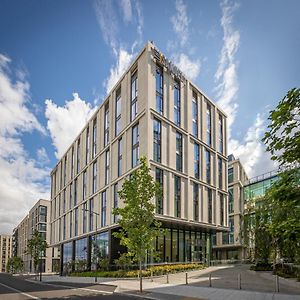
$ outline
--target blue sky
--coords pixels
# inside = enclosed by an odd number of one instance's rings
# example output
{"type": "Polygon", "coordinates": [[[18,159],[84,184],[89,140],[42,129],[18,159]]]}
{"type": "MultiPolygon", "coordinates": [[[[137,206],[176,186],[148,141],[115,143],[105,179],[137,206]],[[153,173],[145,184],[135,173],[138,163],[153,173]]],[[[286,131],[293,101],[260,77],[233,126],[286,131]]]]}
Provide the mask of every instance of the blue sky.
{"type": "Polygon", "coordinates": [[[8,233],[39,197],[49,197],[49,172],[69,144],[104,97],[110,86],[115,82],[147,40],[153,40],[159,49],[175,62],[205,93],[222,106],[229,116],[230,129],[230,148],[242,161],[251,177],[275,168],[259,141],[266,127],[268,110],[274,107],[290,88],[299,86],[300,72],[300,23],[299,18],[300,2],[296,0],[250,1],[194,1],[190,0],[164,1],[123,0],[117,1],[25,1],[1,0],[0,5],[0,170],[3,179],[0,185],[0,230],[8,233]]]}

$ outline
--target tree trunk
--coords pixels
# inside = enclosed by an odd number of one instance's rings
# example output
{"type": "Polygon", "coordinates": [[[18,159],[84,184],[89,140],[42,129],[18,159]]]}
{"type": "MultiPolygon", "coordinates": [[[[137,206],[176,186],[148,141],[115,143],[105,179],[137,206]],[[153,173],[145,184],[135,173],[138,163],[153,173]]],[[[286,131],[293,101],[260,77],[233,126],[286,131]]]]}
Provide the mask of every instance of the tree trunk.
{"type": "Polygon", "coordinates": [[[139,272],[140,286],[140,293],[142,293],[142,261],[140,258],[139,263],[139,272]]]}

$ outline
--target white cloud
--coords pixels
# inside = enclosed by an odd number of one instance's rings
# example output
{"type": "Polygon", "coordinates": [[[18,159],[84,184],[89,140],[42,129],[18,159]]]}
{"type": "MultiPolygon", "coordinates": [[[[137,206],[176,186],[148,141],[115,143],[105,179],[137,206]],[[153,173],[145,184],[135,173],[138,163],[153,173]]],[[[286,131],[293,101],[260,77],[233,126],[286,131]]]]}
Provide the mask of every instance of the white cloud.
{"type": "Polygon", "coordinates": [[[26,80],[25,72],[17,70],[14,74],[10,67],[11,60],[6,56],[0,54],[0,172],[1,176],[0,187],[0,223],[1,233],[11,234],[13,229],[21,220],[36,201],[41,198],[49,199],[49,169],[40,167],[38,162],[30,157],[24,148],[21,138],[23,133],[31,133],[34,129],[44,135],[46,131],[29,108],[30,101],[29,88],[29,84],[26,80]],[[11,79],[13,74],[17,78],[16,82],[11,79]]]}
{"type": "Polygon", "coordinates": [[[194,60],[194,61],[189,58],[186,54],[182,53],[180,54],[175,56],[175,63],[177,66],[189,79],[194,80],[196,79],[200,72],[201,64],[200,60],[198,59],[194,60]]]}
{"type": "Polygon", "coordinates": [[[182,47],[186,45],[188,40],[189,34],[189,28],[188,28],[190,21],[187,14],[187,7],[183,2],[182,0],[176,0],[175,6],[176,10],[176,15],[172,16],[171,19],[171,23],[172,21],[174,31],[178,34],[180,42],[180,44],[182,47]]]}
{"type": "Polygon", "coordinates": [[[132,19],[132,9],[131,0],[120,0],[120,5],[123,12],[123,18],[125,22],[130,22],[132,19]]]}
{"type": "Polygon", "coordinates": [[[121,48],[118,52],[117,61],[115,65],[110,68],[110,74],[106,81],[104,83],[106,90],[106,94],[108,94],[112,88],[117,82],[129,66],[136,54],[131,54],[125,50],[121,48]]]}
{"type": "Polygon", "coordinates": [[[46,149],[43,147],[42,147],[37,150],[37,156],[38,162],[42,165],[48,164],[50,161],[50,160],[47,153],[46,149]]]}
{"type": "Polygon", "coordinates": [[[55,156],[60,159],[70,145],[96,110],[96,107],[92,107],[90,103],[88,103],[81,99],[77,93],[73,93],[73,100],[67,101],[63,107],[58,106],[50,99],[45,100],[46,108],[45,115],[48,120],[47,123],[47,127],[50,132],[54,147],[56,148],[55,156]]]}

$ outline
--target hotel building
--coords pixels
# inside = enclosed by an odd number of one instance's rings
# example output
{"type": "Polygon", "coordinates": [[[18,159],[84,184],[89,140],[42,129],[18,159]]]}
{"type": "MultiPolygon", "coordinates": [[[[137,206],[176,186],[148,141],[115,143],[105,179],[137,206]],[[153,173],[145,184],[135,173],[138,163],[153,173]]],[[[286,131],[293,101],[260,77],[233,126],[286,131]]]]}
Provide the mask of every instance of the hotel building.
{"type": "Polygon", "coordinates": [[[1,262],[0,273],[5,272],[6,272],[6,267],[8,260],[12,255],[12,236],[10,235],[0,235],[0,248],[1,262]]]}
{"type": "Polygon", "coordinates": [[[108,258],[111,264],[123,250],[112,233],[119,228],[116,217],[112,213],[112,208],[122,206],[118,193],[125,179],[138,167],[140,156],[146,155],[154,179],[162,185],[163,197],[154,199],[156,206],[156,217],[167,230],[166,236],[158,236],[155,242],[161,262],[210,261],[211,257],[211,236],[218,231],[228,231],[227,175],[227,146],[226,115],[198,88],[183,75],[181,71],[162,55],[152,43],[148,42],[128,69],[112,89],[107,97],[64,154],[51,173],[51,246],[61,247],[61,270],[66,270],[69,263],[76,261],[85,261],[87,269],[93,268],[93,254],[90,246],[96,243],[103,258],[108,258]]]}

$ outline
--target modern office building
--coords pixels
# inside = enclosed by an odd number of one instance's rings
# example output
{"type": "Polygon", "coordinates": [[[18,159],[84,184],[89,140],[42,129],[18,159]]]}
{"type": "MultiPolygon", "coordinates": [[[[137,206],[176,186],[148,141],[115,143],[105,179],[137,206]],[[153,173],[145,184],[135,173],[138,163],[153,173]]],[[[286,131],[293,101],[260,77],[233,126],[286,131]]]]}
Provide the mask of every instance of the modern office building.
{"type": "MultiPolygon", "coordinates": [[[[13,235],[13,255],[21,257],[24,263],[24,272],[34,272],[34,266],[33,261],[30,255],[26,253],[27,250],[28,240],[31,239],[33,233],[36,229],[40,233],[42,237],[47,242],[48,246],[50,242],[50,201],[42,199],[40,199],[31,209],[28,214],[14,230],[13,235]]],[[[53,249],[52,247],[48,247],[45,252],[41,258],[41,271],[49,273],[58,271],[59,261],[59,248],[53,249]]]]}
{"type": "Polygon", "coordinates": [[[229,228],[229,232],[223,232],[217,233],[214,237],[213,253],[214,259],[220,260],[235,259],[242,260],[240,259],[245,259],[245,247],[242,240],[241,229],[242,223],[242,219],[244,212],[244,185],[248,179],[247,175],[239,159],[235,159],[235,157],[231,154],[228,158],[228,202],[229,228]]]}
{"type": "Polygon", "coordinates": [[[12,236],[10,235],[0,235],[0,248],[1,262],[0,273],[5,272],[6,272],[6,267],[8,260],[12,255],[12,236]]]}
{"type": "Polygon", "coordinates": [[[213,233],[228,230],[227,179],[227,146],[226,115],[170,61],[166,59],[153,44],[148,42],[131,65],[112,89],[107,97],[70,146],[51,173],[51,246],[61,246],[61,267],[66,269],[68,264],[75,261],[86,262],[86,268],[93,268],[91,244],[97,245],[103,258],[108,258],[111,264],[123,249],[112,235],[113,231],[118,230],[117,218],[112,215],[112,208],[122,206],[117,191],[121,189],[123,181],[139,166],[139,157],[146,155],[153,177],[163,186],[163,197],[154,199],[156,206],[156,217],[168,231],[166,235],[157,237],[155,244],[162,262],[207,261],[211,256],[211,237],[213,233]]]}

